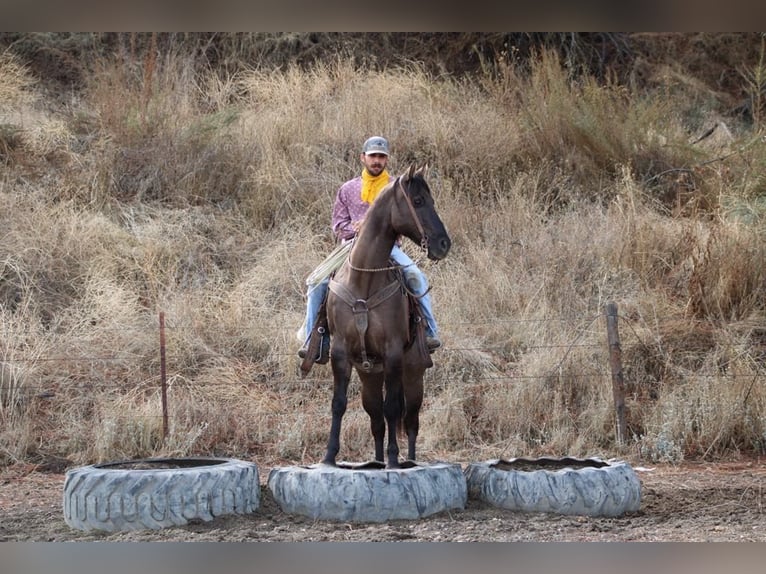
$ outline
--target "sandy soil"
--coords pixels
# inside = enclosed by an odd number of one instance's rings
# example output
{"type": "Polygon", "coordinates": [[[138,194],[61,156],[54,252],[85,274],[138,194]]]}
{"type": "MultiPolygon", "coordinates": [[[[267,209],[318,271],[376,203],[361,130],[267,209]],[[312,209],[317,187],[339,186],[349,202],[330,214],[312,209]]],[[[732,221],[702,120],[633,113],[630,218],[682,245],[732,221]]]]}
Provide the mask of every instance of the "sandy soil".
{"type": "MultiPolygon", "coordinates": [[[[223,517],[210,522],[152,531],[107,533],[75,531],[64,522],[62,507],[64,474],[41,472],[30,465],[16,465],[0,470],[0,541],[379,541],[750,541],[766,541],[766,460],[749,460],[724,463],[688,463],[678,466],[634,467],[638,472],[642,487],[642,503],[639,511],[619,518],[574,517],[551,514],[510,512],[470,499],[465,510],[442,513],[415,521],[395,521],[383,524],[355,524],[317,521],[281,512],[264,483],[260,508],[252,515],[223,517]]],[[[259,466],[259,473],[263,483],[270,470],[259,466]]]]}

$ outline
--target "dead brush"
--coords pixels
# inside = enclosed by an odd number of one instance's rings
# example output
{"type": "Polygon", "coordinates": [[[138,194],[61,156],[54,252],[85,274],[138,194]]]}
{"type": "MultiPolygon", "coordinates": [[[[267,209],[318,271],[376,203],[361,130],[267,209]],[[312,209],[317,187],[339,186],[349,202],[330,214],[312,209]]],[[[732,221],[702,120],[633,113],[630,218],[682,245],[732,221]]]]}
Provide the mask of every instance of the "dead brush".
{"type": "MultiPolygon", "coordinates": [[[[3,417],[0,447],[5,462],[50,452],[77,461],[148,454],[223,454],[314,462],[324,447],[329,417],[330,367],[317,366],[310,381],[297,382],[296,332],[305,314],[305,278],[334,246],[329,224],[334,196],[341,182],[359,173],[359,142],[378,132],[391,138],[393,173],[415,160],[431,162],[436,201],[455,244],[447,261],[425,267],[444,344],[427,375],[421,432],[424,456],[441,458],[554,453],[625,454],[615,443],[604,328],[599,319],[608,300],[619,304],[631,451],[656,460],[760,452],[763,448],[763,216],[760,136],[742,118],[726,117],[731,140],[723,151],[689,143],[707,127],[711,112],[726,116],[730,100],[689,73],[686,64],[711,78],[713,62],[697,51],[653,71],[640,62],[630,83],[575,72],[551,52],[520,63],[507,59],[502,70],[481,69],[479,82],[460,79],[414,63],[376,68],[338,54],[320,65],[268,67],[261,61],[281,45],[298,51],[301,35],[212,36],[185,52],[181,36],[158,34],[151,55],[151,35],[119,35],[115,52],[95,50],[82,60],[82,85],[68,87],[66,102],[54,101],[16,57],[0,63],[0,147],[25,162],[5,161],[0,179],[0,302],[3,313],[3,417]],[[170,413],[168,438],[160,437],[158,316],[166,313],[170,413]],[[195,56],[215,47],[226,69],[195,56]],[[236,56],[244,54],[263,64],[254,69],[236,56]]],[[[350,457],[369,457],[367,424],[355,401],[344,438],[350,457]]],[[[761,36],[726,36],[738,44],[721,55],[753,66],[761,36]]],[[[78,45],[104,48],[108,36],[88,35],[78,45]]],[[[727,71],[720,81],[745,89],[743,78],[727,71]]]]}
{"type": "Polygon", "coordinates": [[[702,250],[694,259],[694,265],[689,284],[690,298],[689,311],[697,317],[708,317],[726,320],[736,320],[749,315],[756,309],[763,309],[766,302],[763,295],[766,282],[766,274],[761,265],[756,263],[766,256],[762,235],[759,229],[731,223],[725,225],[730,228],[725,230],[718,226],[713,228],[713,232],[702,250]]]}

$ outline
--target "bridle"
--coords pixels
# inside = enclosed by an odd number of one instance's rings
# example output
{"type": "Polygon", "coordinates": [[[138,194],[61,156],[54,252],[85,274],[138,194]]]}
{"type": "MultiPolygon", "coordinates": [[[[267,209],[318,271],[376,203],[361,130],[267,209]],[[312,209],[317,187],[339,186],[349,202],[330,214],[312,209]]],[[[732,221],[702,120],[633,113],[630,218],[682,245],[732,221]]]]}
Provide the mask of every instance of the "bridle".
{"type": "MultiPolygon", "coordinates": [[[[403,185],[401,181],[401,176],[398,176],[395,182],[394,187],[401,191],[417,229],[421,237],[420,244],[420,249],[427,254],[429,243],[428,239],[421,221],[417,213],[410,197],[403,185]]],[[[401,265],[396,265],[379,268],[360,268],[353,265],[351,261],[351,255],[350,251],[347,261],[350,268],[356,271],[363,272],[377,272],[393,270],[405,267],[401,265]]]]}
{"type": "Polygon", "coordinates": [[[417,228],[421,237],[420,246],[422,250],[427,252],[429,243],[422,224],[413,204],[410,197],[401,182],[401,176],[399,176],[396,181],[395,185],[401,190],[417,228]]]}

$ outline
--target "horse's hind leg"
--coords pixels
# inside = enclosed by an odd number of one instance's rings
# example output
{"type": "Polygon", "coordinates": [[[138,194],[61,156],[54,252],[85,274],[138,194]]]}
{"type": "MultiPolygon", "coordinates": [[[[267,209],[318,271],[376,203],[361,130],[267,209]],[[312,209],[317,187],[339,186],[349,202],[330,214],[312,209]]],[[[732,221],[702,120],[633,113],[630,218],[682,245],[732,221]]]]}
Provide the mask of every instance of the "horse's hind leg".
{"type": "Polygon", "coordinates": [[[364,409],[370,417],[371,432],[374,438],[375,452],[375,460],[383,462],[384,450],[385,422],[383,411],[383,374],[372,374],[360,373],[360,378],[362,382],[362,403],[364,409]]]}
{"type": "Polygon", "coordinates": [[[340,449],[340,435],[342,419],[345,413],[347,406],[347,391],[351,373],[351,364],[347,359],[345,351],[336,344],[332,352],[332,367],[334,382],[333,396],[331,406],[332,419],[330,432],[328,440],[326,453],[322,463],[336,466],[336,458],[340,449]]]}

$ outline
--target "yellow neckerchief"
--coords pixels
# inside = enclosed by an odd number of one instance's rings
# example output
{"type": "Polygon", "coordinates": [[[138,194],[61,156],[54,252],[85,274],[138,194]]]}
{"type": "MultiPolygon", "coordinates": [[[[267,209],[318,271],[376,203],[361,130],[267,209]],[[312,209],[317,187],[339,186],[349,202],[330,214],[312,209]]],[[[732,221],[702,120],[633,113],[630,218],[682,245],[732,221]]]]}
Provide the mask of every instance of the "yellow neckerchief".
{"type": "Polygon", "coordinates": [[[364,167],[362,174],[362,186],[360,196],[363,202],[370,204],[373,202],[381,190],[389,183],[390,177],[388,170],[384,170],[377,176],[372,176],[364,167]]]}

